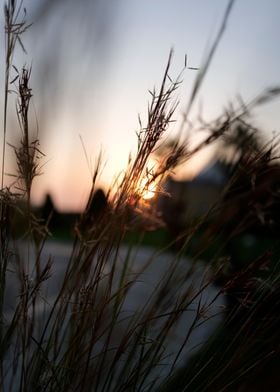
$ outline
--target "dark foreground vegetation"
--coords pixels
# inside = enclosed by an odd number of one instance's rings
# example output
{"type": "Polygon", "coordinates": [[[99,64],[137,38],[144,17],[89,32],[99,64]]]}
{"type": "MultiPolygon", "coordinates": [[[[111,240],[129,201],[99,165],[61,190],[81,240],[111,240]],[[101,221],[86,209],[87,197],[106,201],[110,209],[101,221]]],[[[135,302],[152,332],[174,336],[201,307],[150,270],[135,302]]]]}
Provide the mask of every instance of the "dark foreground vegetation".
{"type": "MultiPolygon", "coordinates": [[[[1,389],[5,391],[231,391],[277,391],[279,386],[279,336],[280,282],[279,276],[280,168],[277,159],[278,143],[275,139],[266,144],[260,141],[256,130],[246,121],[249,110],[271,99],[280,92],[277,88],[268,90],[249,104],[222,114],[215,123],[207,125],[208,137],[191,151],[185,140],[176,139],[161,157],[160,164],[152,171],[147,169],[148,160],[158,147],[176,113],[177,104],[172,95],[180,85],[180,78],[173,80],[170,75],[171,54],[158,92],[153,90],[146,124],[138,132],[138,152],[129,161],[125,174],[104,194],[97,190],[96,180],[100,167],[98,159],[86,208],[80,216],[60,216],[50,205],[36,212],[31,205],[32,182],[39,173],[44,154],[40,150],[38,135],[33,136],[29,108],[32,92],[30,81],[30,70],[25,67],[20,72],[12,63],[15,47],[22,46],[21,35],[26,31],[25,14],[20,2],[9,0],[5,5],[6,53],[3,160],[2,169],[0,243],[0,363],[1,389]],[[158,208],[160,197],[168,197],[168,208],[172,210],[173,196],[164,192],[164,183],[176,167],[210,144],[219,141],[234,145],[236,154],[232,164],[226,164],[227,180],[218,198],[206,212],[182,224],[179,214],[173,216],[173,220],[166,220],[164,212],[158,208]],[[17,93],[16,109],[22,138],[14,148],[17,169],[13,186],[4,188],[5,158],[9,91],[11,82],[17,93]],[[157,262],[167,252],[170,263],[149,296],[136,311],[128,312],[125,304],[131,292],[145,276],[145,271],[157,262]],[[50,238],[58,238],[67,227],[66,234],[72,250],[63,268],[63,277],[55,289],[48,286],[57,265],[56,255],[44,253],[50,238]],[[183,355],[198,327],[207,324],[216,316],[211,312],[219,296],[225,305],[217,310],[221,321],[214,333],[186,359],[183,355]],[[175,328],[187,314],[190,320],[176,352],[167,351],[168,344],[176,339],[175,328]],[[148,243],[153,250],[137,271],[133,267],[135,251],[148,243]],[[153,183],[157,184],[157,193],[151,202],[144,200],[145,192],[153,183]],[[208,288],[217,286],[215,298],[207,298],[208,288]],[[196,274],[203,264],[199,280],[196,274]]],[[[200,69],[186,113],[187,117],[225,27],[233,1],[228,6],[221,28],[207,59],[200,69]]]]}

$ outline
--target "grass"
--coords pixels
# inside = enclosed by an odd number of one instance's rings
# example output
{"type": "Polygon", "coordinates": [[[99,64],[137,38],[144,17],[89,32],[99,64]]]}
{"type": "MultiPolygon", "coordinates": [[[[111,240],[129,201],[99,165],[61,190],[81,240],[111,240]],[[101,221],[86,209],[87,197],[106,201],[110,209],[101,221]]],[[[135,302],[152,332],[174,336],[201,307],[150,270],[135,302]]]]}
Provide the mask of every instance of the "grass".
{"type": "MultiPolygon", "coordinates": [[[[279,196],[273,186],[275,177],[265,186],[262,174],[274,173],[274,159],[272,145],[255,147],[250,136],[245,150],[243,138],[239,156],[221,199],[206,214],[178,233],[179,239],[162,240],[165,230],[154,203],[143,202],[144,190],[156,182],[159,191],[167,176],[180,164],[211,143],[231,135],[236,123],[242,124],[247,136],[253,135],[249,124],[244,123],[244,115],[251,107],[262,103],[278,93],[278,89],[269,90],[245,107],[223,114],[210,128],[210,134],[196,149],[190,150],[186,141],[176,140],[164,155],[158,168],[148,170],[147,162],[163,139],[170,123],[175,120],[178,102],[172,97],[180,86],[181,76],[174,80],[170,77],[171,51],[159,91],[152,91],[147,124],[138,133],[138,149],[135,157],[130,157],[126,171],[100,200],[96,209],[96,184],[101,162],[99,157],[92,179],[92,187],[86,207],[73,227],[74,236],[66,263],[60,265],[57,258],[49,252],[49,227],[51,216],[42,219],[33,212],[30,195],[34,178],[39,175],[43,154],[40,150],[38,135],[31,132],[29,106],[32,94],[30,83],[31,71],[25,66],[20,72],[15,66],[16,77],[11,79],[12,59],[17,44],[23,47],[21,36],[27,27],[22,3],[10,0],[5,5],[6,56],[1,205],[0,332],[1,384],[2,390],[21,391],[207,391],[258,390],[254,379],[260,374],[271,390],[278,385],[276,367],[278,334],[276,326],[279,321],[279,259],[277,253],[272,264],[272,251],[265,249],[256,250],[254,259],[243,253],[243,262],[239,266],[231,249],[238,234],[246,234],[261,216],[262,228],[266,229],[266,213],[277,207],[279,196]],[[17,167],[14,186],[5,189],[4,183],[9,87],[12,82],[17,93],[17,112],[21,134],[18,146],[13,146],[17,167]],[[211,322],[217,312],[223,315],[221,325],[206,343],[198,347],[190,361],[184,359],[187,351],[194,347],[192,338],[203,325],[211,322]],[[137,309],[130,309],[126,303],[142,284],[146,288],[137,309]],[[21,216],[23,230],[20,238],[14,236],[13,223],[15,212],[21,216]],[[171,346],[176,340],[176,327],[183,324],[186,328],[175,349],[171,346]],[[138,251],[142,243],[154,246],[144,255],[138,251]],[[48,289],[53,284],[52,273],[61,275],[58,286],[48,289]],[[223,282],[211,297],[209,291],[217,281],[221,281],[222,274],[223,282]],[[224,309],[216,307],[220,297],[227,301],[224,309]],[[152,271],[153,283],[145,285],[148,271],[152,271]],[[142,258],[140,265],[135,265],[139,253],[142,258]],[[193,256],[191,262],[186,261],[185,254],[193,256]],[[201,257],[208,258],[206,265],[201,264],[201,257]],[[218,240],[217,234],[222,232],[222,237],[218,240]]],[[[187,110],[188,114],[224,30],[233,2],[228,5],[221,28],[196,81],[187,110]]]]}

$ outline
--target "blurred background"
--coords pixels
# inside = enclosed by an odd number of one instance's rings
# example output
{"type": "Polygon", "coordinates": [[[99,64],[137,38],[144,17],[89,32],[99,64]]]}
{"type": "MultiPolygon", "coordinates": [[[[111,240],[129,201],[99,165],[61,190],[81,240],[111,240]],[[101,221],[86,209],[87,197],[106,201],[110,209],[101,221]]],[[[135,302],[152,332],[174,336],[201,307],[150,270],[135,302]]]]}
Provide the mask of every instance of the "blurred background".
{"type": "MultiPolygon", "coordinates": [[[[199,68],[217,33],[228,1],[179,0],[143,1],[131,0],[37,0],[24,0],[28,21],[33,23],[24,36],[25,53],[19,48],[13,62],[19,69],[24,65],[32,65],[31,83],[34,96],[31,116],[34,130],[38,122],[41,149],[46,155],[41,175],[35,182],[33,192],[33,202],[38,205],[44,201],[46,193],[50,193],[59,211],[80,211],[85,204],[91,184],[91,177],[98,154],[102,150],[104,163],[98,185],[105,189],[126,166],[129,154],[137,148],[138,113],[145,125],[149,95],[148,90],[160,85],[170,49],[175,48],[171,71],[172,76],[176,77],[183,68],[186,54],[189,67],[199,68]]],[[[240,95],[245,102],[249,101],[265,89],[279,84],[280,55],[278,49],[280,4],[278,0],[240,0],[235,2],[228,25],[189,118],[194,124],[193,130],[184,130],[186,137],[192,137],[194,143],[205,135],[196,130],[196,120],[199,114],[206,121],[214,120],[240,95]]],[[[251,122],[261,128],[265,137],[270,138],[273,133],[279,131],[279,101],[275,100],[252,113],[251,122]]],[[[180,169],[179,178],[187,179],[197,174],[218,154],[221,146],[217,145],[207,150],[180,169]]],[[[180,104],[176,117],[178,121],[184,111],[198,71],[186,68],[178,95],[180,104]]],[[[20,134],[14,114],[15,99],[11,94],[8,142],[14,143],[20,134]]],[[[4,57],[2,52],[1,61],[1,83],[3,92],[4,78],[4,57]]],[[[4,41],[4,17],[1,13],[1,40],[4,41]]],[[[12,171],[13,151],[8,152],[10,163],[7,172],[12,171]]],[[[176,136],[176,123],[168,131],[176,136]]],[[[7,175],[6,182],[11,181],[7,175]]]]}

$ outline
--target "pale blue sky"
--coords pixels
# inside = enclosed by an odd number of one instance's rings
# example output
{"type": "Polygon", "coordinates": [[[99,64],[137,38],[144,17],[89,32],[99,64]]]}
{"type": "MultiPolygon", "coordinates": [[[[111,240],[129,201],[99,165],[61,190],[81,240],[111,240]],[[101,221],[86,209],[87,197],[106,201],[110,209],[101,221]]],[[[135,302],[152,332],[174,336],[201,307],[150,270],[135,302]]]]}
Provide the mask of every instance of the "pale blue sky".
{"type": "MultiPolygon", "coordinates": [[[[125,166],[129,152],[136,147],[135,132],[138,128],[137,115],[142,114],[144,119],[149,97],[147,90],[159,85],[171,46],[175,51],[171,72],[175,77],[183,66],[185,53],[187,52],[190,66],[199,67],[209,45],[213,41],[227,4],[226,0],[107,0],[90,1],[59,0],[58,5],[41,19],[36,20],[25,39],[28,56],[16,58],[17,62],[33,63],[34,102],[43,133],[42,146],[48,157],[44,170],[44,174],[36,184],[34,195],[36,201],[40,200],[47,189],[53,193],[60,208],[77,209],[84,203],[90,184],[90,174],[79,139],[81,134],[93,164],[101,147],[105,152],[106,167],[102,176],[103,183],[108,183],[125,166]]],[[[203,102],[203,112],[205,119],[211,119],[220,114],[225,106],[239,94],[246,100],[252,98],[265,88],[280,84],[280,55],[279,48],[280,26],[280,0],[237,0],[235,4],[226,30],[199,95],[198,102],[203,102]]],[[[264,129],[268,135],[280,129],[280,100],[259,110],[254,121],[264,129]]],[[[181,106],[178,114],[178,118],[187,100],[196,75],[196,71],[186,71],[180,91],[181,106]]],[[[34,1],[25,0],[30,19],[34,13],[34,1]]]]}

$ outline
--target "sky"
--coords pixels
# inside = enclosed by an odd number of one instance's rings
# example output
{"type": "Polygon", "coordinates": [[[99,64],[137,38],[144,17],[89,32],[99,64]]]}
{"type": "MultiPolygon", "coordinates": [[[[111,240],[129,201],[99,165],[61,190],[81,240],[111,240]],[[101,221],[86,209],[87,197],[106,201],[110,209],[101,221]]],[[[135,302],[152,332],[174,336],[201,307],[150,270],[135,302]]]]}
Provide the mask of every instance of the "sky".
{"type": "MultiPolygon", "coordinates": [[[[76,211],[81,209],[85,204],[91,184],[91,177],[98,154],[102,150],[104,166],[98,183],[105,188],[125,166],[130,152],[134,152],[137,145],[138,113],[145,122],[149,98],[148,90],[160,85],[170,49],[175,49],[170,74],[176,77],[183,67],[186,53],[190,67],[200,67],[207,51],[215,38],[228,2],[223,0],[83,0],[78,2],[73,0],[40,1],[24,0],[29,20],[35,22],[23,38],[27,55],[18,50],[14,61],[19,68],[24,64],[32,64],[31,82],[34,94],[31,114],[34,124],[38,121],[41,148],[46,155],[42,169],[42,175],[34,182],[33,201],[38,204],[43,201],[46,192],[50,192],[60,210],[76,211]]],[[[280,85],[280,57],[279,46],[280,26],[279,22],[280,4],[279,0],[236,0],[227,27],[201,89],[191,116],[195,120],[199,107],[205,120],[215,119],[240,94],[246,103],[268,87],[280,85]]],[[[280,129],[280,103],[279,99],[253,113],[252,122],[261,128],[268,137],[280,129]]],[[[178,95],[181,103],[175,116],[178,121],[185,109],[197,71],[185,70],[178,95]]],[[[199,156],[197,160],[181,168],[181,178],[200,170],[216,151],[210,150],[199,156]]],[[[20,134],[13,120],[8,140],[14,142],[20,134]]],[[[13,97],[11,97],[10,116],[13,112],[13,97]]],[[[170,134],[176,132],[176,125],[170,129],[170,134]]]]}

